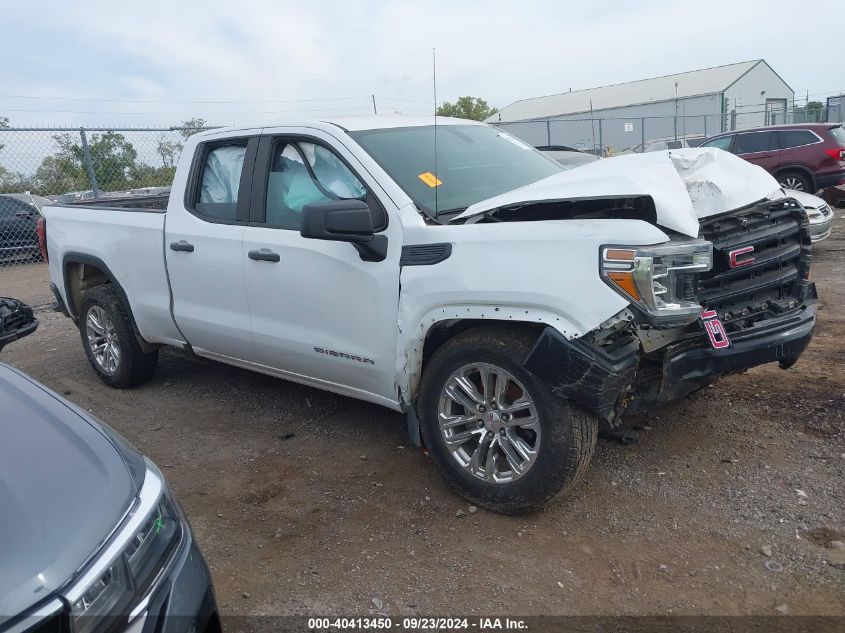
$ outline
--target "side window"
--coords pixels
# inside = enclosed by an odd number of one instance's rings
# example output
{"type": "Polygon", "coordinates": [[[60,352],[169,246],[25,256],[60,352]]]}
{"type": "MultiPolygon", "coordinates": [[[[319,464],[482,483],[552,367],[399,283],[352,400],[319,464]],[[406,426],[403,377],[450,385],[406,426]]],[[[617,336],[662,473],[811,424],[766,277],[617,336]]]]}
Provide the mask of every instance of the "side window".
{"type": "Polygon", "coordinates": [[[326,148],[310,142],[280,141],[272,152],[268,176],[265,212],[265,223],[273,227],[299,231],[301,224],[301,213],[304,206],[310,203],[350,199],[367,200],[368,190],[336,155],[326,148]]]}
{"type": "Polygon", "coordinates": [[[701,145],[703,147],[710,147],[724,150],[729,152],[730,146],[734,135],[729,135],[727,136],[719,137],[706,142],[701,145]]]}
{"type": "Polygon", "coordinates": [[[782,130],[780,133],[780,138],[781,148],[785,149],[807,145],[815,143],[819,140],[813,133],[807,130],[782,130]]]}
{"type": "Polygon", "coordinates": [[[198,212],[213,219],[232,221],[237,220],[236,215],[240,182],[246,149],[246,144],[233,145],[216,146],[206,153],[202,169],[195,207],[198,212]]]}
{"type": "Polygon", "coordinates": [[[776,136],[776,133],[770,132],[756,132],[752,133],[738,134],[735,153],[740,154],[768,151],[773,147],[772,139],[776,136]]]}

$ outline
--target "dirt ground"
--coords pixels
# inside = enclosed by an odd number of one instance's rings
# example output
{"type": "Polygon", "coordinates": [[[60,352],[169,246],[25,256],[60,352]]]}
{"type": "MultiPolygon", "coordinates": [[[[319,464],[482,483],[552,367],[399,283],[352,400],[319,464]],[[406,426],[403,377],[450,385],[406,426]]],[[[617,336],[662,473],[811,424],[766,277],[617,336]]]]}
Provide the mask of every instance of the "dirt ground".
{"type": "Polygon", "coordinates": [[[423,452],[408,445],[403,416],[372,405],[174,353],[163,353],[158,373],[151,383],[128,391],[111,390],[98,380],[82,352],[78,332],[69,320],[48,310],[50,297],[45,266],[0,269],[0,295],[16,296],[37,306],[41,325],[35,334],[4,349],[2,360],[22,369],[115,427],[160,466],[186,509],[211,568],[223,614],[375,614],[377,604],[390,615],[505,614],[725,614],[845,614],[845,551],[829,547],[829,541],[845,540],[845,316],[845,212],[838,210],[834,235],[816,249],[813,272],[822,302],[814,341],[797,365],[787,372],[771,365],[726,378],[693,396],[632,420],[641,429],[639,444],[628,446],[601,440],[587,476],[574,491],[538,514],[510,518],[479,510],[475,513],[447,487],[423,452]]]}

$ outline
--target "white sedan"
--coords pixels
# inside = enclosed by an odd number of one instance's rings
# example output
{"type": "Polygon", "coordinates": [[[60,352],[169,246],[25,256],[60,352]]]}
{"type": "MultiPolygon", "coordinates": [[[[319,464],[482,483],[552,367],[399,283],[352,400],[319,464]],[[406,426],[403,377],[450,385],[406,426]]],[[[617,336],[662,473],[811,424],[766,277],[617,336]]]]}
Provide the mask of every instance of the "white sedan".
{"type": "Polygon", "coordinates": [[[813,243],[819,242],[829,237],[834,216],[830,206],[820,197],[796,190],[784,189],[785,193],[799,202],[805,209],[809,218],[809,232],[813,243]]]}

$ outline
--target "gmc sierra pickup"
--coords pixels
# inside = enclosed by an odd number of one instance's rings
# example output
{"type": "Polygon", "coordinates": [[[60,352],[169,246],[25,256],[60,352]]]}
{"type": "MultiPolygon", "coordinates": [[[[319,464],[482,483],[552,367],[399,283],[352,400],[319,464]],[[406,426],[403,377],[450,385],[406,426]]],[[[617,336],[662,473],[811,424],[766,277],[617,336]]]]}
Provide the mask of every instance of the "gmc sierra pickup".
{"type": "Polygon", "coordinates": [[[625,413],[681,397],[724,374],[771,362],[790,367],[809,343],[815,322],[815,287],[808,279],[811,250],[806,212],[763,170],[718,149],[685,149],[611,158],[569,171],[514,137],[484,124],[452,119],[369,117],[206,132],[191,137],[183,152],[169,198],[127,209],[114,200],[95,205],[48,206],[38,228],[59,306],[78,324],[85,353],[104,382],[121,389],[151,378],[161,345],[405,411],[411,440],[425,445],[444,476],[468,500],[508,514],[537,508],[576,481],[592,457],[599,423],[617,429],[625,413]]]}

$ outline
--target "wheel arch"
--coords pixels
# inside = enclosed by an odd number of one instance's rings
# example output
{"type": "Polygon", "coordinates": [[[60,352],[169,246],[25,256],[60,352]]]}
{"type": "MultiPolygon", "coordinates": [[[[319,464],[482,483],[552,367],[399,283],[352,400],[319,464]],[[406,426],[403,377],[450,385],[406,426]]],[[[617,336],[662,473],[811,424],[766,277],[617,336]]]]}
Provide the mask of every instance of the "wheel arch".
{"type": "Polygon", "coordinates": [[[78,323],[80,318],[80,310],[85,291],[91,288],[104,285],[110,285],[114,288],[123,307],[129,317],[132,329],[139,344],[144,352],[149,352],[160,347],[146,341],[141,336],[127,294],[122,286],[106,263],[98,257],[83,253],[69,252],[64,255],[62,262],[62,269],[63,283],[67,310],[73,320],[78,323]]]}
{"type": "Polygon", "coordinates": [[[532,310],[499,308],[487,306],[454,307],[438,309],[431,313],[417,325],[416,329],[405,336],[404,349],[398,356],[397,378],[400,402],[407,407],[412,407],[417,397],[422,374],[429,359],[444,343],[460,333],[472,328],[484,326],[523,331],[528,330],[538,338],[546,327],[555,322],[555,327],[565,335],[578,336],[576,328],[567,322],[562,328],[558,316],[532,310]]]}

